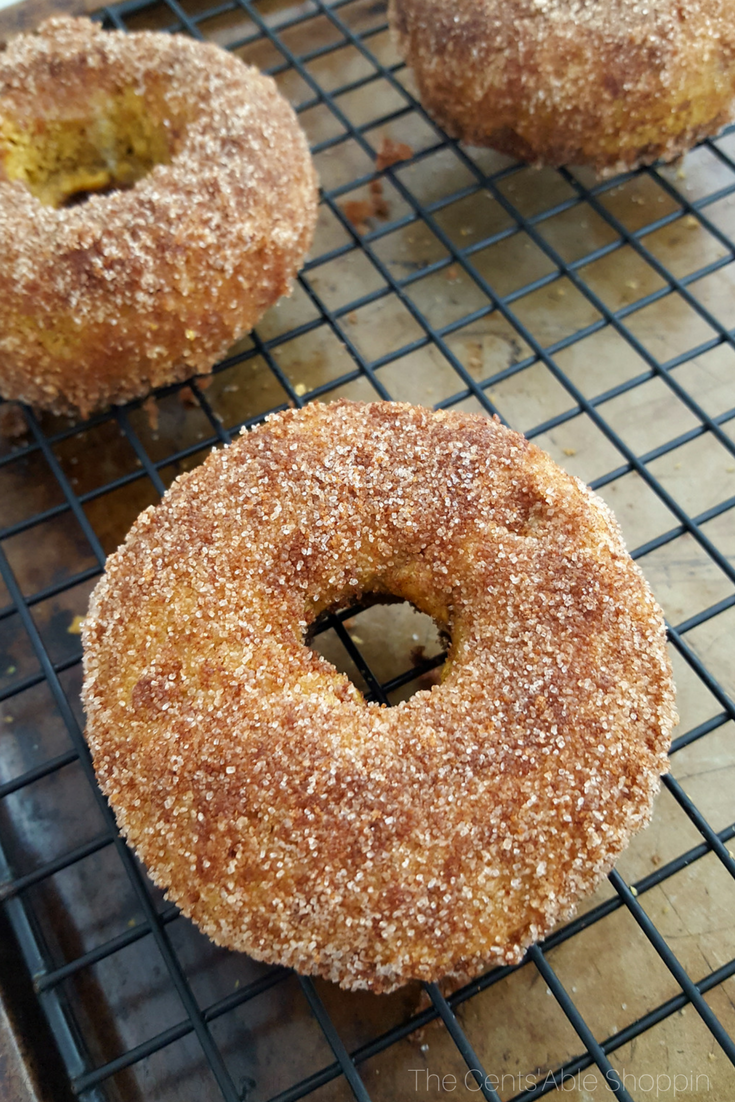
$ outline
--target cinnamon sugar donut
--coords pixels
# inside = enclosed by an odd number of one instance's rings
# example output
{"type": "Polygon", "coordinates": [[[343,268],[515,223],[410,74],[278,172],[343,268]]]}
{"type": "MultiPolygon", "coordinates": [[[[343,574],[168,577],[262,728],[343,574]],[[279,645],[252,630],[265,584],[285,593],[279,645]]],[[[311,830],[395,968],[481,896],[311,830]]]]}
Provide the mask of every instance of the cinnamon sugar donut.
{"type": "Polygon", "coordinates": [[[18,36],[0,56],[0,394],[59,412],[91,409],[141,396],[151,388],[204,372],[288,289],[311,241],[316,213],[316,180],[306,142],[293,112],[272,81],[215,46],[165,34],[106,32],[85,19],[53,18],[42,25],[37,35],[18,36]]]}
{"type": "Polygon", "coordinates": [[[84,628],[86,732],[99,780],[125,833],[158,884],[215,942],[356,988],[387,992],[410,979],[475,974],[489,964],[518,961],[529,943],[545,935],[608,870],[634,832],[648,821],[676,717],[662,616],[604,503],[520,435],[478,415],[437,412],[407,405],[337,403],[278,414],[176,481],[159,506],[141,514],[93,594],[84,628]],[[346,677],[303,643],[319,614],[358,599],[364,594],[399,596],[433,617],[452,639],[441,684],[390,709],[366,701],[346,677]]]}
{"type": "Polygon", "coordinates": [[[735,0],[523,0],[390,0],[390,18],[400,52],[414,71],[423,104],[449,134],[473,144],[492,146],[503,152],[538,165],[588,164],[604,175],[679,156],[700,139],[713,134],[733,118],[735,97],[735,0]]]}

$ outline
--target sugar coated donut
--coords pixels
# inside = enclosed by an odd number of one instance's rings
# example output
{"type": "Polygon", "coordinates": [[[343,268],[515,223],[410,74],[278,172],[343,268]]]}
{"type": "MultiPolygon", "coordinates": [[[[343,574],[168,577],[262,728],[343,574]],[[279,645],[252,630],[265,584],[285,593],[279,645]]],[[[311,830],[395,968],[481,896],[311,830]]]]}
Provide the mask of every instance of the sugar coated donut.
{"type": "Polygon", "coordinates": [[[679,156],[700,139],[713,134],[733,118],[735,98],[735,0],[464,0],[390,0],[390,17],[401,54],[413,68],[423,104],[449,134],[476,145],[490,145],[510,155],[540,165],[589,164],[604,174],[679,156]]]}
{"type": "Polygon", "coordinates": [[[151,388],[206,371],[288,289],[310,243],[316,215],[316,181],[307,145],[293,112],[272,81],[215,46],[168,34],[106,32],[87,20],[62,17],[45,22],[37,35],[18,36],[0,56],[0,394],[59,412],[89,410],[142,395],[151,388]]]}
{"type": "Polygon", "coordinates": [[[100,783],[124,832],[159,885],[215,942],[353,987],[386,992],[411,979],[475,974],[489,964],[516,961],[609,869],[633,832],[647,822],[676,718],[662,616],[604,503],[522,436],[478,415],[431,411],[410,405],[337,403],[278,414],[176,481],[159,506],[141,514],[93,594],[84,629],[86,731],[100,783]],[[366,701],[348,679],[303,643],[317,616],[366,594],[401,597],[433,617],[452,639],[441,684],[390,709],[366,701]]]}

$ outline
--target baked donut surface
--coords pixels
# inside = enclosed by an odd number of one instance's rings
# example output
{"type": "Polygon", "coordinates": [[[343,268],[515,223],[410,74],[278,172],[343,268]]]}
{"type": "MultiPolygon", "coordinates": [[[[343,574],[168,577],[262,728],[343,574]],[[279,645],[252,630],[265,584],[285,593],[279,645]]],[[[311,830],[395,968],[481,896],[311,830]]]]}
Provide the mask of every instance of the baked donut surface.
{"type": "Polygon", "coordinates": [[[271,80],[215,46],[168,34],[107,32],[87,20],[62,17],[44,22],[38,34],[18,36],[0,56],[0,394],[59,412],[82,412],[139,396],[155,387],[204,372],[287,290],[311,242],[316,214],[316,179],[305,139],[294,114],[271,80]]]}
{"type": "Polygon", "coordinates": [[[414,71],[423,104],[449,134],[475,145],[490,145],[507,154],[540,165],[589,164],[603,175],[626,170],[661,159],[673,160],[699,140],[718,131],[735,113],[735,0],[523,0],[390,0],[390,19],[400,52],[414,71]]]}
{"type": "Polygon", "coordinates": [[[124,832],[159,885],[215,942],[356,988],[389,991],[410,979],[475,974],[489,964],[518,961],[529,943],[545,935],[609,869],[633,833],[648,821],[676,717],[662,617],[605,504],[522,436],[478,415],[431,411],[406,405],[337,403],[278,414],[176,481],[159,506],[141,514],[95,590],[84,626],[86,732],[98,777],[124,832]],[[349,680],[302,642],[318,615],[365,594],[399,596],[432,616],[452,638],[441,684],[390,709],[365,701],[349,680]]]}

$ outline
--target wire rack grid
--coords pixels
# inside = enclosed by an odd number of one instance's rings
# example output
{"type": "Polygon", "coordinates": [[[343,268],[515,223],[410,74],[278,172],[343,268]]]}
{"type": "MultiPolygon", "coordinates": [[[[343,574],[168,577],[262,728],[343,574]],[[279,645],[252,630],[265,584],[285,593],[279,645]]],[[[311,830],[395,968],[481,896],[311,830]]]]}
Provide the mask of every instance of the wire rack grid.
{"type": "MultiPolygon", "coordinates": [[[[733,643],[735,639],[735,358],[734,335],[735,127],[699,147],[682,168],[652,169],[600,182],[584,171],[533,171],[490,151],[470,150],[449,139],[423,112],[389,38],[384,4],[361,0],[249,3],[128,0],[99,13],[108,27],[166,29],[218,42],[273,74],[308,132],[324,188],[317,241],[293,294],[206,379],[159,391],[156,404],[132,403],[78,424],[23,411],[28,436],[0,450],[0,709],[0,895],[67,1073],[70,1092],[85,1099],[391,1099],[454,1096],[526,1102],[544,1096],[642,1098],[683,1096],[718,1102],[735,1094],[732,800],[733,643]],[[213,949],[162,899],[121,839],[96,783],[81,729],[78,618],[106,559],[140,509],[161,495],[176,475],[274,410],[339,396],[409,400],[494,413],[539,442],[616,506],[630,543],[665,607],[683,718],[653,825],[576,919],[530,950],[519,968],[498,968],[455,990],[429,984],[391,997],[348,995],[321,983],[213,949]]],[[[443,654],[436,639],[401,663],[400,649],[385,656],[384,621],[372,626],[380,645],[370,648],[370,609],[351,609],[327,620],[325,650],[376,700],[388,703],[428,683],[443,654]]]]}

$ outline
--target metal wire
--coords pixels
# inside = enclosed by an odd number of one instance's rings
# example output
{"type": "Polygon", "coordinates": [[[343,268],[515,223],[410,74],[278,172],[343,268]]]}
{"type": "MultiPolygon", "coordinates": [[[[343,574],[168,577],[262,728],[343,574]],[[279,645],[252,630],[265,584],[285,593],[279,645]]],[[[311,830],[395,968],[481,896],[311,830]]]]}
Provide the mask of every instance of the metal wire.
{"type": "MultiPolygon", "coordinates": [[[[678,369],[724,344],[735,349],[734,331],[698,298],[692,287],[734,262],[735,244],[707,212],[735,193],[735,164],[722,143],[706,142],[708,151],[734,180],[692,200],[657,168],[588,186],[569,170],[558,173],[567,196],[526,214],[507,189],[523,167],[508,163],[486,175],[470,153],[439,131],[406,89],[401,64],[382,64],[372,46],[386,28],[384,19],[357,33],[349,23],[355,0],[314,0],[276,18],[248,0],[233,0],[193,13],[176,0],[125,0],[99,14],[107,25],[127,30],[131,21],[152,13],[170,29],[206,39],[208,20],[230,14],[244,15],[253,29],[228,45],[237,50],[268,43],[280,59],[270,70],[274,75],[297,74],[308,93],[296,110],[326,109],[341,131],[314,144],[315,155],[353,143],[372,164],[377,156],[369,136],[380,127],[412,115],[421,118],[431,136],[426,146],[399,164],[366,172],[323,192],[323,204],[344,235],[344,242],[310,258],[298,280],[314,317],[272,337],[253,333],[252,346],[217,365],[221,376],[256,358],[265,363],[291,406],[308,400],[278,363],[279,349],[324,329],[336,335],[352,366],[308,392],[310,402],[361,379],[382,399],[392,398],[385,369],[418,350],[437,350],[454,373],[454,390],[436,404],[447,409],[471,398],[488,413],[503,413],[491,396],[494,388],[541,364],[569,398],[564,409],[525,429],[532,439],[585,415],[614,449],[620,461],[591,483],[599,490],[634,472],[672,516],[674,524],[632,551],[641,560],[687,534],[728,581],[735,584],[735,566],[704,529],[705,524],[735,512],[734,496],[691,515],[653,472],[654,462],[706,434],[734,457],[733,408],[712,415],[678,377],[678,369]],[[606,403],[630,394],[655,379],[687,410],[694,424],[641,455],[628,444],[606,416],[606,403]],[[605,330],[615,333],[637,357],[641,370],[597,395],[588,396],[563,367],[562,354],[605,330]],[[656,357],[631,327],[637,315],[674,294],[707,326],[710,336],[665,361],[656,357]],[[524,346],[515,361],[479,380],[454,351],[452,335],[493,315],[510,326],[524,346]],[[597,316],[550,343],[544,343],[523,320],[519,307],[529,295],[564,280],[597,316]],[[586,269],[626,248],[660,278],[661,286],[614,310],[588,282],[586,269]],[[349,316],[389,298],[402,305],[419,333],[376,357],[366,356],[348,330],[349,316]],[[721,246],[724,254],[685,275],[672,272],[650,246],[655,233],[691,218],[721,246]],[[502,295],[491,285],[477,263],[484,249],[506,246],[522,234],[548,263],[551,270],[502,295]],[[434,324],[411,294],[419,281],[455,269],[482,295],[483,304],[442,325],[434,324]],[[381,285],[332,308],[317,288],[320,269],[352,254],[367,258],[381,285]],[[464,200],[478,201],[489,195],[508,223],[461,248],[442,224],[442,214],[464,200]],[[592,211],[612,238],[568,261],[543,232],[555,217],[592,211]],[[408,227],[426,227],[445,254],[399,277],[381,255],[381,241],[408,227]],[[658,187],[674,208],[632,230],[614,213],[608,200],[614,189],[637,179],[658,187]],[[355,227],[344,210],[343,197],[376,181],[385,181],[400,199],[403,213],[381,225],[355,227]],[[417,198],[404,170],[427,164],[439,152],[451,155],[470,181],[428,202],[417,198]],[[379,80],[392,90],[401,105],[388,113],[355,125],[341,99],[379,80]],[[313,75],[311,64],[348,47],[365,62],[369,72],[329,90],[313,75]],[[330,40],[298,53],[287,42],[317,19],[332,30],[330,40]]],[[[111,1077],[192,1034],[196,1038],[222,1098],[235,1102],[248,1090],[237,1086],[210,1025],[289,978],[279,967],[202,1009],[168,932],[179,916],[176,907],[157,907],[135,861],[117,833],[113,816],[97,789],[87,747],[60,678],[79,665],[79,653],[54,661],[32,610],[99,575],[106,553],[86,510],[115,492],[147,480],[159,495],[165,491],[167,472],[262,419],[267,410],[231,426],[224,425],[200,385],[188,384],[208,427],[202,438],[155,459],[134,426],[138,403],[96,416],[81,425],[45,427],[27,410],[31,440],[0,458],[0,471],[37,456],[49,469],[60,493],[58,502],[0,529],[0,578],[11,602],[0,609],[0,623],[21,624],[38,666],[0,691],[0,704],[46,684],[70,739],[69,747],[0,785],[0,802],[67,768],[80,767],[95,797],[105,830],[32,869],[13,868],[0,830],[0,897],[11,919],[75,1091],[88,1100],[103,1099],[111,1077]],[[109,1061],[95,1063],[64,987],[67,981],[150,936],[155,943],[180,1006],[181,1019],[109,1061]],[[54,960],[34,914],[31,889],[108,846],[118,853],[144,918],[134,926],[61,964],[54,960]],[[23,591],[6,552],[7,542],[64,516],[75,519],[95,563],[27,594],[23,591]],[[56,456],[59,446],[115,421],[139,466],[78,494],[56,456]]],[[[632,1098],[608,1057],[690,1004],[726,1056],[735,1064],[735,1043],[704,996],[735,974],[735,959],[693,981],[641,904],[641,896],[710,855],[734,878],[735,862],[727,846],[735,836],[735,823],[717,832],[675,779],[666,777],[665,786],[702,840],[631,886],[615,871],[609,878],[615,894],[531,949],[520,968],[536,969],[585,1050],[515,1097],[515,1102],[538,1099],[594,1065],[617,1098],[632,1098]],[[551,951],[625,907],[676,983],[679,992],[612,1035],[599,1040],[549,962],[551,951]]],[[[371,1099],[359,1067],[434,1020],[442,1021],[481,1096],[498,1102],[493,1067],[485,1070],[458,1016],[459,1009],[515,971],[499,967],[447,996],[434,984],[426,987],[430,1005],[350,1052],[311,980],[300,978],[300,988],[335,1060],[274,1095],[270,1102],[296,1102],[342,1076],[346,1091],[362,1102],[371,1099]]],[[[720,730],[735,714],[735,705],[713,671],[700,658],[686,636],[735,606],[735,592],[669,627],[669,641],[721,710],[675,738],[673,754],[720,730]]],[[[442,662],[442,654],[381,682],[344,624],[351,610],[329,617],[322,627],[333,629],[366,684],[369,698],[388,704],[392,693],[442,662]]],[[[161,399],[182,389],[176,385],[157,392],[161,399]]]]}

